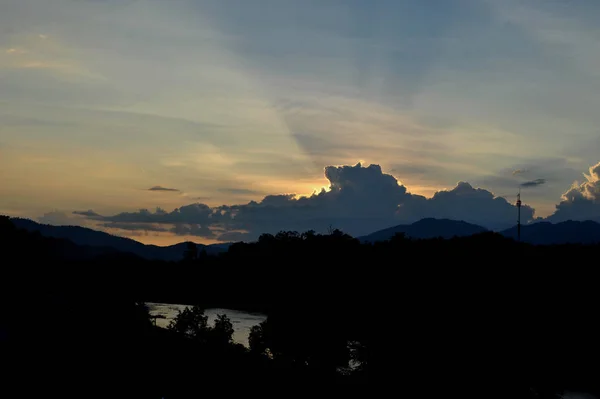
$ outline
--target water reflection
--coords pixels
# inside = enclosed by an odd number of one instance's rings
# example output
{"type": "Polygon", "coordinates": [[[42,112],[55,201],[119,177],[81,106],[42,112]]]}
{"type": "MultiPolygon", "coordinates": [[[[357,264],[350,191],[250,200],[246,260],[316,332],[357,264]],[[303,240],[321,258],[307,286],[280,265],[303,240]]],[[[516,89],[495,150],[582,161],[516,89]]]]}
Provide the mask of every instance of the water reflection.
{"type": "MultiPolygon", "coordinates": [[[[214,308],[205,310],[209,325],[213,325],[217,314],[225,314],[230,318],[234,329],[233,340],[238,343],[248,346],[248,335],[252,326],[257,325],[266,319],[266,316],[262,314],[252,313],[228,309],[214,308]]],[[[164,328],[168,326],[172,319],[176,317],[179,311],[183,311],[187,305],[173,304],[147,303],[151,316],[164,316],[164,319],[160,318],[156,319],[156,325],[164,328]]]]}

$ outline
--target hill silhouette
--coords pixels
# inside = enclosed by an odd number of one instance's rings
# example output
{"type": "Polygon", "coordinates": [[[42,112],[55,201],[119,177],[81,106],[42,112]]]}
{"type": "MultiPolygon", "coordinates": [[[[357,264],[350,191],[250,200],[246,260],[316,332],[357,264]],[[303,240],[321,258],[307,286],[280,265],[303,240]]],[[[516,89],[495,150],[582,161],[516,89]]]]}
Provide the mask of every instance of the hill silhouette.
{"type": "MultiPolygon", "coordinates": [[[[0,283],[0,348],[12,373],[6,379],[23,389],[30,380],[52,382],[56,391],[79,391],[72,381],[108,388],[118,394],[132,388],[138,397],[193,397],[204,388],[197,380],[248,385],[281,382],[283,386],[321,386],[327,382],[349,388],[389,380],[407,396],[422,394],[424,385],[433,397],[468,391],[476,397],[510,397],[515,387],[506,375],[517,369],[531,388],[530,399],[556,398],[567,390],[599,393],[600,365],[591,361],[600,357],[600,329],[594,317],[597,285],[593,268],[574,268],[570,262],[574,254],[591,258],[600,245],[531,245],[491,232],[447,239],[409,239],[399,236],[371,246],[335,229],[327,234],[288,232],[261,235],[257,242],[233,244],[218,256],[204,256],[177,262],[151,261],[121,252],[82,260],[73,257],[81,247],[66,240],[15,228],[8,218],[0,217],[0,249],[4,261],[0,283]],[[236,347],[228,341],[209,345],[204,316],[195,311],[185,313],[173,330],[154,329],[142,305],[146,302],[199,305],[199,310],[211,307],[258,311],[267,314],[267,320],[249,333],[250,349],[236,347]],[[358,369],[347,368],[351,361],[360,363],[358,369]],[[30,373],[30,364],[42,365],[30,373]],[[153,395],[142,395],[139,390],[146,390],[153,395]]],[[[222,332],[231,331],[226,321],[222,332]]],[[[48,391],[48,386],[38,382],[38,386],[48,391]]]]}
{"type": "MultiPolygon", "coordinates": [[[[521,226],[521,240],[527,243],[539,245],[545,245],[564,244],[568,243],[575,244],[592,244],[600,242],[600,224],[593,221],[566,221],[554,224],[549,222],[540,222],[521,226]]],[[[517,226],[511,228],[503,231],[500,234],[510,238],[517,239],[517,226]]]]}
{"type": "MultiPolygon", "coordinates": [[[[181,260],[188,246],[188,241],[165,247],[153,245],[146,245],[132,239],[112,235],[108,233],[78,226],[57,226],[42,224],[23,218],[11,218],[12,223],[18,228],[38,233],[45,237],[67,240],[76,245],[76,248],[68,243],[56,243],[53,251],[61,251],[66,258],[77,259],[91,258],[103,255],[111,256],[117,253],[129,253],[148,260],[177,261],[181,260]]],[[[600,242],[600,223],[593,221],[568,221],[560,223],[540,222],[521,226],[521,241],[536,245],[575,244],[592,244],[600,242]]],[[[445,219],[425,218],[411,224],[399,225],[374,232],[357,238],[361,242],[377,242],[389,240],[397,233],[404,233],[406,237],[418,239],[466,237],[489,231],[484,227],[463,221],[445,219]]],[[[205,245],[196,243],[198,251],[205,250],[208,255],[215,255],[226,252],[231,243],[205,245]]],[[[517,239],[517,228],[514,226],[498,233],[507,238],[517,239]]]]}
{"type": "MultiPolygon", "coordinates": [[[[561,223],[541,222],[521,226],[521,240],[527,243],[537,245],[578,244],[594,244],[600,242],[600,223],[593,221],[566,221],[561,223]]],[[[397,233],[404,233],[408,238],[418,239],[466,237],[488,231],[486,228],[462,221],[427,218],[408,225],[400,225],[377,231],[366,236],[358,237],[360,242],[377,242],[389,240],[397,233]]],[[[502,236],[517,240],[517,226],[499,232],[502,236]]]]}
{"type": "MultiPolygon", "coordinates": [[[[153,245],[146,245],[132,239],[112,235],[108,233],[78,226],[57,226],[38,223],[29,219],[19,218],[11,218],[12,223],[18,228],[33,232],[39,232],[42,236],[68,240],[81,247],[70,253],[75,253],[80,257],[86,254],[93,256],[118,252],[130,253],[149,260],[180,261],[189,243],[184,242],[164,247],[153,245]]],[[[212,255],[226,251],[228,244],[217,244],[209,245],[197,244],[198,250],[206,250],[207,254],[212,255]]]]}
{"type": "Polygon", "coordinates": [[[385,241],[391,239],[396,233],[403,233],[408,237],[418,239],[463,237],[468,236],[488,231],[484,227],[462,221],[443,219],[426,218],[409,225],[400,225],[381,230],[358,238],[362,242],[370,242],[385,241]]]}

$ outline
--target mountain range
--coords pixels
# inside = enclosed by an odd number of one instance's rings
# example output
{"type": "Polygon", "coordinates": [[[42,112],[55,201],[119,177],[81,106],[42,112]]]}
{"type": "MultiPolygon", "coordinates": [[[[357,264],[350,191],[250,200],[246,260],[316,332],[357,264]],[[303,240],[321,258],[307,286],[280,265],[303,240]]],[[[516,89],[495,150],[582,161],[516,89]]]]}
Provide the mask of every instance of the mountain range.
{"type": "MultiPolygon", "coordinates": [[[[147,245],[131,239],[112,235],[104,232],[78,226],[57,226],[41,224],[31,220],[20,218],[10,218],[14,225],[18,228],[33,232],[38,232],[43,236],[68,240],[74,244],[73,248],[69,245],[65,249],[71,248],[78,257],[86,256],[111,255],[117,253],[129,253],[148,260],[180,261],[188,245],[186,242],[164,247],[153,245],[147,245]]],[[[592,221],[566,221],[561,223],[539,222],[521,226],[521,241],[532,244],[541,245],[572,243],[589,244],[600,243],[600,223],[592,221]]],[[[408,237],[416,239],[463,237],[485,232],[489,230],[481,226],[457,220],[426,218],[411,224],[399,225],[374,232],[357,238],[363,243],[389,240],[397,233],[403,233],[408,237]]],[[[228,250],[230,243],[205,245],[196,243],[199,251],[204,250],[211,256],[228,250]]],[[[515,226],[499,232],[502,236],[517,239],[517,228],[515,226]]]]}
{"type": "MultiPolygon", "coordinates": [[[[184,242],[169,246],[164,247],[153,245],[147,245],[128,238],[116,236],[100,231],[78,226],[58,226],[42,224],[36,222],[28,219],[18,218],[11,218],[12,223],[18,228],[33,232],[38,232],[43,236],[68,240],[79,246],[87,248],[90,256],[95,256],[99,254],[108,254],[116,252],[129,253],[150,260],[178,261],[182,259],[184,253],[187,247],[188,243],[184,242]]],[[[210,256],[227,250],[229,244],[214,244],[208,245],[196,244],[199,251],[204,249],[210,256]]]]}
{"type": "MultiPolygon", "coordinates": [[[[600,223],[593,221],[566,221],[554,224],[549,222],[538,222],[527,225],[521,227],[521,241],[538,245],[548,245],[569,243],[590,244],[600,243],[600,223]]],[[[515,226],[501,232],[504,236],[517,239],[517,227],[515,226]]]]}
{"type": "Polygon", "coordinates": [[[447,219],[440,219],[426,218],[409,225],[399,225],[381,230],[375,232],[358,238],[362,242],[375,242],[388,240],[398,233],[403,233],[408,237],[418,239],[424,239],[440,237],[443,238],[451,238],[455,236],[468,236],[488,231],[486,228],[465,222],[447,219]]]}
{"type": "MultiPolygon", "coordinates": [[[[521,226],[521,241],[537,245],[547,245],[572,243],[587,244],[600,243],[600,223],[592,221],[567,221],[554,224],[549,222],[537,222],[521,226]]],[[[423,239],[440,237],[445,238],[468,236],[484,232],[489,230],[481,226],[461,221],[442,219],[435,219],[427,218],[408,225],[400,225],[378,231],[358,238],[362,242],[373,242],[389,240],[397,233],[404,233],[408,238],[423,239]]],[[[517,225],[499,232],[502,236],[517,239],[517,225]]]]}

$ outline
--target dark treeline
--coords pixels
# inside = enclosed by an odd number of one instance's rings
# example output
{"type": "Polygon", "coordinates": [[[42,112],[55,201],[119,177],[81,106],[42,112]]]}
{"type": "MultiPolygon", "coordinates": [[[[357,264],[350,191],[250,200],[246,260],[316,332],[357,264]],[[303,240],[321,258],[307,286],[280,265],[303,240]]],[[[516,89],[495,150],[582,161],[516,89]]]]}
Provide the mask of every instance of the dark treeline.
{"type": "Polygon", "coordinates": [[[530,246],[490,233],[455,239],[411,240],[399,235],[384,243],[365,244],[337,230],[327,234],[285,232],[261,236],[257,243],[234,243],[227,252],[215,257],[200,253],[191,245],[181,262],[154,262],[119,253],[83,259],[72,255],[81,249],[71,243],[17,230],[6,218],[0,219],[0,242],[2,253],[2,315],[0,337],[11,380],[22,389],[43,389],[47,393],[85,395],[105,391],[132,397],[194,397],[211,390],[247,388],[249,393],[285,386],[289,389],[331,386],[341,395],[389,385],[405,396],[466,395],[508,397],[521,393],[531,398],[549,398],[570,390],[598,393],[600,330],[597,325],[598,296],[595,254],[600,246],[530,246]],[[201,308],[218,307],[265,312],[269,319],[251,332],[249,350],[231,342],[225,319],[217,333],[203,325],[201,308]],[[177,303],[199,305],[170,330],[152,327],[144,302],[177,303]],[[41,383],[27,384],[32,378],[41,383]]]}

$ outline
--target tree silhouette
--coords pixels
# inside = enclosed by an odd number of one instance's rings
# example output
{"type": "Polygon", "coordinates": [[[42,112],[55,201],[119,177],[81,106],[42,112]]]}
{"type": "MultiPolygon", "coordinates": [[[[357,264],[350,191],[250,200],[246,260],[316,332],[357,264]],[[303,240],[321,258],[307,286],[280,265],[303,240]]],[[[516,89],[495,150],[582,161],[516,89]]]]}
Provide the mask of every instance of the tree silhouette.
{"type": "Polygon", "coordinates": [[[171,321],[167,328],[170,330],[189,338],[205,343],[208,337],[209,328],[207,322],[208,318],[204,313],[204,309],[196,305],[191,308],[187,307],[182,311],[179,311],[178,315],[171,321]]]}
{"type": "Polygon", "coordinates": [[[188,261],[192,261],[197,259],[198,257],[198,249],[196,244],[192,242],[187,242],[186,245],[186,249],[184,252],[184,260],[188,261]]]}
{"type": "Polygon", "coordinates": [[[448,239],[421,240],[398,236],[386,242],[365,244],[333,228],[329,234],[286,232],[262,235],[257,243],[234,243],[223,255],[194,257],[197,248],[190,242],[187,260],[171,263],[131,258],[123,255],[78,257],[91,249],[15,228],[10,219],[0,217],[3,259],[0,282],[0,351],[6,364],[20,364],[23,371],[36,361],[48,365],[26,376],[25,382],[48,374],[54,382],[74,373],[80,378],[100,375],[103,365],[110,361],[135,389],[161,390],[155,397],[194,397],[201,388],[198,377],[207,381],[292,382],[286,386],[326,381],[368,385],[369,375],[397,383],[405,393],[413,386],[436,386],[452,395],[460,383],[467,389],[480,382],[482,395],[513,384],[504,371],[525,365],[530,399],[556,398],[559,392],[579,390],[597,395],[600,351],[599,330],[596,325],[597,277],[594,268],[573,267],[573,262],[591,264],[600,245],[565,245],[537,246],[519,243],[495,233],[448,239]],[[209,306],[265,313],[269,317],[249,332],[250,351],[232,344],[233,326],[225,315],[219,315],[211,327],[203,309],[209,306]],[[180,311],[166,330],[150,325],[144,301],[200,304],[180,311]],[[139,381],[151,373],[165,377],[141,388],[139,381]],[[110,324],[98,318],[110,309],[110,324]],[[367,369],[373,356],[377,362],[373,372],[367,369]],[[62,365],[53,359],[69,359],[62,365]]]}
{"type": "Polygon", "coordinates": [[[222,346],[234,343],[233,342],[233,335],[234,331],[233,326],[230,319],[224,314],[217,314],[217,317],[215,321],[214,327],[212,327],[210,337],[211,335],[211,343],[222,346]]]}
{"type": "Polygon", "coordinates": [[[267,348],[267,344],[265,340],[265,333],[262,328],[266,326],[267,320],[258,325],[252,326],[248,337],[250,352],[257,354],[264,355],[267,348]]]}
{"type": "Polygon", "coordinates": [[[279,315],[269,317],[263,322],[251,329],[249,337],[250,351],[257,354],[267,355],[277,361],[292,365],[304,367],[316,368],[322,371],[335,372],[338,367],[347,367],[350,359],[350,354],[346,339],[334,325],[334,320],[326,317],[319,317],[313,321],[309,318],[305,319],[301,314],[294,312],[292,317],[279,315]]]}

